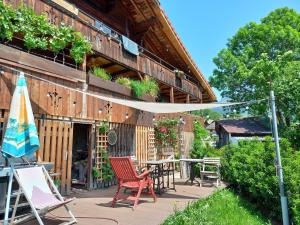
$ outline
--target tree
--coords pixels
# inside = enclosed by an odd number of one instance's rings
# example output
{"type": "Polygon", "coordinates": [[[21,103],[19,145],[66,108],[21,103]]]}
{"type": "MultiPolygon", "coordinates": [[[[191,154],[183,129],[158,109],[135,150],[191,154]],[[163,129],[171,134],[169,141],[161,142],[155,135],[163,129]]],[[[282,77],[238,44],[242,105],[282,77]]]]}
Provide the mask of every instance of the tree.
{"type": "Polygon", "coordinates": [[[222,118],[222,114],[216,111],[209,109],[202,109],[204,110],[193,111],[192,114],[200,116],[204,118],[208,118],[215,121],[220,119],[222,118]]]}
{"type": "MultiPolygon", "coordinates": [[[[214,60],[216,67],[210,80],[211,85],[221,91],[222,97],[228,97],[234,101],[247,101],[268,98],[269,92],[270,81],[276,96],[277,111],[281,125],[289,127],[294,122],[299,121],[300,117],[300,14],[294,10],[286,7],[277,9],[261,20],[261,23],[251,22],[245,26],[239,29],[237,33],[228,41],[227,48],[222,49],[214,60]]],[[[250,112],[259,115],[265,114],[268,110],[268,102],[261,102],[250,106],[250,112]]]]}

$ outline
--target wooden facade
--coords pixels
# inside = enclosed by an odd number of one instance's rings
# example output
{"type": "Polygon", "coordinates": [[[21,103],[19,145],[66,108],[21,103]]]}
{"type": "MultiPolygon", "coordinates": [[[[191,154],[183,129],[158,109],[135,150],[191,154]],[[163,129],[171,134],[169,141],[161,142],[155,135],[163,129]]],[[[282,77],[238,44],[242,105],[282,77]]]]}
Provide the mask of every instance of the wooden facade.
{"type": "MultiPolygon", "coordinates": [[[[96,65],[102,67],[115,76],[124,76],[134,78],[142,78],[147,75],[158,81],[160,90],[159,94],[170,102],[180,103],[205,102],[214,101],[214,96],[210,92],[210,87],[205,85],[198,75],[178,76],[178,72],[168,63],[155,55],[164,56],[148,43],[152,41],[147,37],[148,42],[143,47],[139,46],[140,54],[136,57],[129,54],[123,49],[120,40],[102,31],[96,26],[100,17],[120,33],[126,34],[120,25],[120,21],[108,12],[100,12],[96,20],[97,12],[90,7],[91,1],[73,1],[75,6],[66,7],[63,0],[5,0],[4,2],[15,7],[22,2],[33,9],[38,14],[44,13],[52,23],[58,25],[62,22],[79,31],[92,42],[94,54],[86,56],[85,62],[79,66],[70,64],[49,58],[49,52],[40,52],[32,50],[29,54],[19,46],[15,46],[13,42],[0,44],[0,140],[2,139],[12,96],[19,71],[27,73],[26,79],[30,98],[38,129],[41,145],[37,155],[39,160],[53,163],[52,171],[60,182],[62,193],[69,193],[71,189],[76,148],[85,154],[87,172],[86,183],[87,187],[93,187],[92,167],[99,169],[104,162],[100,151],[104,150],[115,156],[135,156],[140,166],[144,166],[142,162],[155,157],[153,119],[161,116],[105,101],[87,94],[91,93],[131,100],[156,101],[152,96],[134,97],[130,89],[113,82],[104,80],[89,73],[87,69],[96,65]],[[108,145],[106,135],[101,135],[98,130],[100,121],[108,121],[110,129],[114,130],[117,135],[117,141],[115,145],[108,145]],[[84,128],[85,137],[77,136],[76,129],[84,128]],[[78,144],[74,140],[84,138],[85,143],[78,144]],[[88,10],[93,16],[86,14],[81,10],[88,10]],[[154,54],[147,50],[147,46],[154,54]],[[75,128],[79,124],[83,127],[75,128]]],[[[191,143],[192,126],[194,118],[186,114],[174,114],[173,117],[183,116],[187,124],[182,128],[189,140],[185,152],[189,150],[191,143]]],[[[138,30],[146,27],[145,23],[135,26],[133,18],[127,18],[131,32],[136,28],[136,35],[128,35],[134,40],[139,39],[138,30]]],[[[125,0],[117,0],[121,11],[116,10],[114,13],[128,16],[129,10],[125,0]]],[[[181,68],[185,61],[178,63],[178,54],[171,50],[170,54],[175,54],[177,58],[174,62],[181,68]]]]}

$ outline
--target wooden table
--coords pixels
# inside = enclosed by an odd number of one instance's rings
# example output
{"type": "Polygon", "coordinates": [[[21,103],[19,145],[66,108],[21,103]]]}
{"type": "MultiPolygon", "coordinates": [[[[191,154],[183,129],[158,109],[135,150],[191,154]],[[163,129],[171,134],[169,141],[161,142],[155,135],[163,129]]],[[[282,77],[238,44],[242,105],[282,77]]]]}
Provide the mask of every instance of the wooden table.
{"type": "Polygon", "coordinates": [[[195,181],[200,187],[200,182],[195,179],[195,178],[194,168],[195,164],[204,162],[203,161],[203,159],[191,159],[185,158],[187,159],[180,159],[181,162],[187,162],[189,165],[190,171],[190,175],[189,179],[184,182],[186,183],[190,181],[191,183],[192,186],[194,182],[195,181]]]}
{"type": "Polygon", "coordinates": [[[169,171],[171,164],[173,164],[172,168],[173,188],[170,189],[176,190],[175,187],[175,176],[174,178],[175,167],[174,163],[177,162],[179,162],[179,160],[173,160],[175,159],[169,160],[165,159],[167,160],[148,161],[142,162],[146,164],[147,164],[147,168],[150,169],[152,165],[153,166],[155,167],[153,171],[152,169],[151,176],[154,181],[154,187],[156,184],[155,192],[161,195],[165,188],[170,188],[169,178],[169,171]],[[168,178],[167,181],[167,187],[165,187],[164,182],[164,176],[166,171],[167,173],[168,178]],[[167,171],[164,170],[164,164],[168,165],[167,166],[167,171]],[[156,182],[157,180],[157,184],[156,182]]]}

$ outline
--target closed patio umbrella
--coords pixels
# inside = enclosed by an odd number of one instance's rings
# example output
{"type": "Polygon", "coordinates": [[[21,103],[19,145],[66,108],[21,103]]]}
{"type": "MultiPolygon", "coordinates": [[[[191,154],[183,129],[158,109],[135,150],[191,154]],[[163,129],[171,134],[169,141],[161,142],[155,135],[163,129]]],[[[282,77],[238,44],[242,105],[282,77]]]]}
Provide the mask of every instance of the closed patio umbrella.
{"type": "Polygon", "coordinates": [[[5,157],[16,157],[29,156],[33,154],[39,147],[39,140],[37,130],[35,124],[31,105],[28,93],[26,81],[23,72],[21,72],[17,80],[16,86],[15,90],[13,94],[7,126],[4,137],[2,148],[2,152],[5,157]]]}

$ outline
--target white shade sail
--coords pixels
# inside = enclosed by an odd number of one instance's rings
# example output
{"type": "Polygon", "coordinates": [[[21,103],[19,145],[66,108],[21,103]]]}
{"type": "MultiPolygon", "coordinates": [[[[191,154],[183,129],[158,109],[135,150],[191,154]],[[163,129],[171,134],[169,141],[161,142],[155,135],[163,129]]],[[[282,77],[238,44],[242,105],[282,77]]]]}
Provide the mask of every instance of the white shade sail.
{"type": "Polygon", "coordinates": [[[215,108],[219,107],[230,106],[234,105],[243,104],[243,102],[229,103],[205,103],[201,104],[185,103],[168,103],[146,102],[130,100],[127,100],[116,98],[109,97],[98,95],[92,94],[93,96],[103,100],[118,104],[123,105],[144,111],[155,113],[174,113],[199,110],[215,108]]]}

